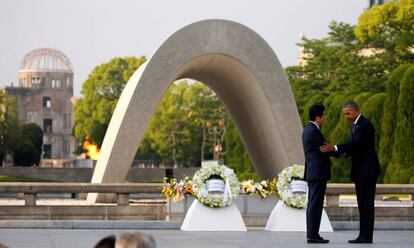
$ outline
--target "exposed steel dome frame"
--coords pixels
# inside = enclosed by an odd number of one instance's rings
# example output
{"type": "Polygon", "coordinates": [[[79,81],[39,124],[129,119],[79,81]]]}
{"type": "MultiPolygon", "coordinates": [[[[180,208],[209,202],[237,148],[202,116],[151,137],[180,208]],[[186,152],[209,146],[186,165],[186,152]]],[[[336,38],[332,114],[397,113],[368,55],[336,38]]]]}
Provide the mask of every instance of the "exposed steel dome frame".
{"type": "Polygon", "coordinates": [[[26,54],[22,61],[21,60],[19,71],[26,71],[31,70],[40,71],[63,72],[68,72],[72,73],[73,69],[72,65],[70,61],[66,55],[60,51],[50,48],[39,48],[41,49],[36,49],[26,54]]]}

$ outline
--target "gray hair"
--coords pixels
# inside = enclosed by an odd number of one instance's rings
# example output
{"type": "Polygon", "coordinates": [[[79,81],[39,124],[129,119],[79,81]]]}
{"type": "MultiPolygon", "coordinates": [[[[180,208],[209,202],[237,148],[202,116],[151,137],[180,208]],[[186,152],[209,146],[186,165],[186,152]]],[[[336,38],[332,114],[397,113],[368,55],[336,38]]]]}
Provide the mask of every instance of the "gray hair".
{"type": "Polygon", "coordinates": [[[343,108],[351,108],[356,110],[359,111],[359,108],[357,103],[352,100],[349,100],[343,104],[343,108]]]}
{"type": "Polygon", "coordinates": [[[118,248],[156,248],[156,244],[154,239],[151,234],[146,234],[138,232],[128,232],[121,234],[121,236],[116,240],[115,247],[118,248]]]}

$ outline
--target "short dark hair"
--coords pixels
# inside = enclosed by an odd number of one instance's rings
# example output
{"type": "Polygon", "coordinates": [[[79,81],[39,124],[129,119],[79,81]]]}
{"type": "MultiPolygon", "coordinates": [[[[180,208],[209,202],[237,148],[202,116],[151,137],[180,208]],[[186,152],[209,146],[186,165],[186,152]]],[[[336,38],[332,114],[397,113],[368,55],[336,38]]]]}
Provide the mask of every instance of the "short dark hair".
{"type": "Polygon", "coordinates": [[[116,238],[115,235],[110,235],[100,240],[95,246],[95,248],[111,248],[115,247],[116,238]]]}
{"type": "Polygon", "coordinates": [[[343,108],[352,108],[358,111],[359,111],[359,108],[357,103],[352,100],[349,100],[343,104],[343,108]]]}
{"type": "Polygon", "coordinates": [[[322,104],[316,104],[312,106],[311,107],[309,110],[309,117],[310,121],[315,121],[317,116],[321,117],[323,116],[325,108],[322,104]]]}

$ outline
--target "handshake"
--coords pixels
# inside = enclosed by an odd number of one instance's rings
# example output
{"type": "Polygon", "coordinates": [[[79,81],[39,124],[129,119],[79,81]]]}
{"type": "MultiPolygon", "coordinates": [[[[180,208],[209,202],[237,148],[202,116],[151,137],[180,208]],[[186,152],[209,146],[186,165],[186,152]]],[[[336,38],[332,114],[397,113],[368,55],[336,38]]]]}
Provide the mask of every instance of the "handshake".
{"type": "Polygon", "coordinates": [[[329,144],[325,142],[324,141],[324,145],[320,146],[319,149],[322,153],[326,153],[333,152],[336,150],[334,145],[329,144]]]}
{"type": "Polygon", "coordinates": [[[320,146],[319,149],[322,153],[333,153],[332,156],[337,157],[347,157],[350,155],[346,153],[348,152],[338,152],[337,148],[334,145],[324,142],[324,145],[320,146]]]}

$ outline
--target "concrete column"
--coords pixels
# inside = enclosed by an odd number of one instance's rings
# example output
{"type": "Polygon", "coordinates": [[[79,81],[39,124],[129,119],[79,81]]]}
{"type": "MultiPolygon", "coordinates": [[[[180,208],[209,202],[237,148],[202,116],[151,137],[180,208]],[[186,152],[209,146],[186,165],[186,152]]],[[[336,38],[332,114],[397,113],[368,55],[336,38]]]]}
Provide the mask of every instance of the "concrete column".
{"type": "MultiPolygon", "coordinates": [[[[205,20],[184,27],[167,39],[147,62],[140,66],[127,83],[120,97],[112,117],[101,148],[101,155],[96,165],[91,183],[121,183],[125,181],[130,166],[142,139],[157,107],[171,83],[179,79],[190,78],[204,83],[214,91],[226,107],[233,119],[258,175],[264,179],[276,177],[285,167],[295,164],[303,164],[304,160],[301,138],[302,127],[299,115],[289,82],[277,57],[270,46],[257,33],[243,25],[225,20],[205,20]]],[[[113,200],[101,194],[88,194],[88,202],[105,202],[113,200]]]]}
{"type": "Polygon", "coordinates": [[[34,193],[26,193],[24,194],[25,204],[27,206],[35,206],[36,204],[36,195],[38,194],[34,193]]]}
{"type": "Polygon", "coordinates": [[[129,205],[129,201],[130,197],[129,193],[118,193],[117,196],[117,201],[118,205],[124,205],[122,206],[129,205]]]}
{"type": "Polygon", "coordinates": [[[170,221],[171,219],[171,200],[169,197],[166,201],[166,212],[165,219],[166,221],[170,221]]]}

